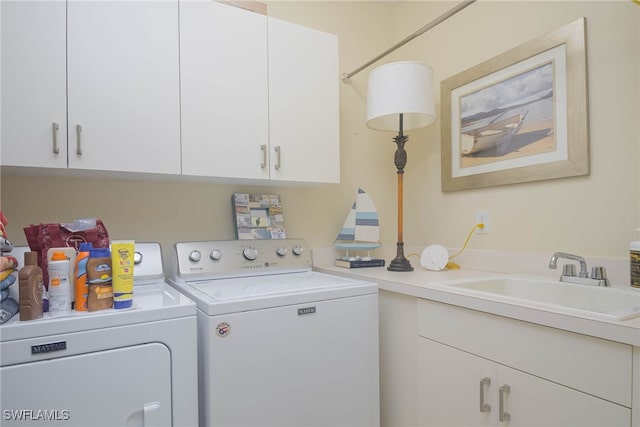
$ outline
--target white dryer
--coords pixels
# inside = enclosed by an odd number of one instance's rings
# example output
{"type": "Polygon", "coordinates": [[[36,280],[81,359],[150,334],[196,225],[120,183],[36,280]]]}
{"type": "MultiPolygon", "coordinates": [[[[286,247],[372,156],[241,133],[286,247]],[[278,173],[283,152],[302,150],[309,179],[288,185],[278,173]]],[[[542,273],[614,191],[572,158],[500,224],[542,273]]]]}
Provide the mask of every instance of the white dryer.
{"type": "MultiPolygon", "coordinates": [[[[198,424],[197,369],[197,333],[196,306],[192,301],[165,283],[160,245],[156,243],[136,243],[136,264],[134,268],[134,307],[126,310],[112,309],[89,313],[76,312],[62,317],[51,317],[47,312],[42,320],[20,321],[18,314],[0,328],[0,397],[3,426],[55,425],[74,426],[120,426],[137,425],[172,426],[193,426],[198,424]]],[[[16,248],[12,254],[22,261],[24,248],[16,248]]]]}

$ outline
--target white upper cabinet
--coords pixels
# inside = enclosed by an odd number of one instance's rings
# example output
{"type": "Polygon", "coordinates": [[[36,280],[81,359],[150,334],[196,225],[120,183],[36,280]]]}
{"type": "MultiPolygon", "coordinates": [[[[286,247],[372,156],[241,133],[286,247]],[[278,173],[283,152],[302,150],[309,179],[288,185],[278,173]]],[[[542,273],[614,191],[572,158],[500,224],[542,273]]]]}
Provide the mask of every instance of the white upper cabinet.
{"type": "Polygon", "coordinates": [[[179,48],[178,43],[178,2],[166,1],[68,1],[68,86],[69,166],[73,168],[173,174],[180,174],[179,48]],[[82,154],[76,154],[79,137],[82,154]],[[78,137],[77,126],[82,126],[78,137]]]}
{"type": "Polygon", "coordinates": [[[269,62],[269,107],[271,162],[271,179],[287,181],[338,183],[340,179],[340,168],[338,40],[336,36],[269,17],[268,24],[269,62]]]}
{"type": "Polygon", "coordinates": [[[340,180],[338,96],[338,41],[336,36],[278,20],[232,6],[206,0],[182,0],[180,4],[180,17],[182,144],[182,174],[194,176],[291,182],[336,183],[340,180]]]}
{"type": "Polygon", "coordinates": [[[136,172],[180,174],[178,5],[176,1],[147,2],[103,1],[63,1],[52,0],[34,2],[2,1],[2,165],[136,172]],[[59,153],[54,152],[54,139],[58,140],[59,153]]]}
{"type": "Polygon", "coordinates": [[[43,1],[2,0],[2,165],[7,166],[166,174],[241,180],[269,180],[281,182],[336,183],[340,181],[338,37],[211,0],[114,1],[47,0],[43,1]]]}
{"type": "Polygon", "coordinates": [[[1,9],[1,47],[2,111],[1,124],[2,134],[0,160],[2,165],[33,167],[67,168],[66,61],[65,53],[66,45],[66,5],[64,1],[51,1],[31,2],[2,0],[0,4],[1,9]]]}
{"type": "Polygon", "coordinates": [[[180,2],[180,37],[182,133],[182,172],[186,175],[233,178],[269,179],[267,51],[267,17],[263,15],[209,0],[187,0],[180,2]]]}

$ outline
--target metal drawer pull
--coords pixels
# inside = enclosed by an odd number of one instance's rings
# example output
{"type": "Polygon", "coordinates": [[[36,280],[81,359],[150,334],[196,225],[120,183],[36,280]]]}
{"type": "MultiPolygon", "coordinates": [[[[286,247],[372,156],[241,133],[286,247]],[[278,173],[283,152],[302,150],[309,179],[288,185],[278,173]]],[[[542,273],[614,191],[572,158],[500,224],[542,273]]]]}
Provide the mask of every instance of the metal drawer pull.
{"type": "Polygon", "coordinates": [[[491,406],[485,402],[485,387],[488,387],[491,383],[490,378],[486,377],[481,379],[479,385],[479,409],[481,413],[490,412],[491,406]]]}
{"type": "Polygon", "coordinates": [[[82,155],[81,136],[82,129],[81,125],[77,124],[76,127],[77,140],[77,144],[76,151],[77,155],[82,155]]]}
{"type": "Polygon", "coordinates": [[[274,165],[274,166],[276,170],[280,169],[281,163],[281,147],[279,146],[275,146],[274,148],[276,155],[276,161],[274,165]]]}
{"type": "Polygon", "coordinates": [[[505,394],[510,393],[510,386],[506,384],[499,388],[499,422],[506,422],[510,421],[510,414],[505,411],[505,394]]]}
{"type": "Polygon", "coordinates": [[[262,158],[261,167],[263,170],[267,165],[267,148],[266,144],[264,144],[260,146],[261,154],[262,158]]]}
{"type": "Polygon", "coordinates": [[[57,135],[59,127],[58,123],[56,122],[52,122],[52,131],[53,149],[53,153],[55,154],[59,154],[59,148],[57,139],[57,135]]]}

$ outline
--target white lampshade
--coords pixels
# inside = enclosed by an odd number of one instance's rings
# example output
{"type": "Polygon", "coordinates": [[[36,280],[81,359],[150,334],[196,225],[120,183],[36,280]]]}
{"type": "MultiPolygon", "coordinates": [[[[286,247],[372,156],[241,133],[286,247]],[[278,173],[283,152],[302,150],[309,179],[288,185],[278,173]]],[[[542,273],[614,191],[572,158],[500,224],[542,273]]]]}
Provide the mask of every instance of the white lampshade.
{"type": "Polygon", "coordinates": [[[403,128],[407,130],[427,126],[435,120],[435,106],[432,80],[433,76],[432,70],[428,65],[413,61],[403,61],[383,65],[376,68],[369,74],[366,127],[377,130],[398,131],[399,123],[399,114],[403,113],[403,128]]]}

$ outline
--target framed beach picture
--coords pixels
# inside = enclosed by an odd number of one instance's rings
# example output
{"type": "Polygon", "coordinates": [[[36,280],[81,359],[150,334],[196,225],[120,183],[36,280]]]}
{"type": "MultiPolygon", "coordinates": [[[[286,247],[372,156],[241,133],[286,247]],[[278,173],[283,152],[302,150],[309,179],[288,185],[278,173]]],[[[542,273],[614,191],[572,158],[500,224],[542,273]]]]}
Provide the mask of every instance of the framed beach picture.
{"type": "Polygon", "coordinates": [[[589,155],[586,64],[585,19],[582,18],[553,32],[524,44],[443,81],[441,85],[442,127],[442,191],[446,192],[582,175],[589,174],[589,155]]]}

